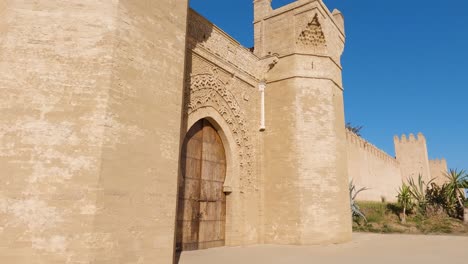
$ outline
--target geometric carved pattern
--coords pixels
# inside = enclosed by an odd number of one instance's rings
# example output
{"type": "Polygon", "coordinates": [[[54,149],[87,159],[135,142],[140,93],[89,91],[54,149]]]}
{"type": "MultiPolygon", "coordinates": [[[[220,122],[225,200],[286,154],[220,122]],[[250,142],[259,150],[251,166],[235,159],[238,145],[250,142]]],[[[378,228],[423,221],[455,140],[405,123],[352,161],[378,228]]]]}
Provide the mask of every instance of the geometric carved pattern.
{"type": "Polygon", "coordinates": [[[229,126],[234,138],[235,142],[239,148],[239,153],[238,153],[241,171],[242,169],[250,176],[252,172],[252,167],[253,149],[247,134],[246,123],[244,116],[236,99],[232,93],[226,89],[226,85],[212,74],[201,74],[192,76],[191,75],[190,82],[187,86],[189,88],[185,96],[186,107],[189,115],[200,109],[208,107],[214,108],[223,118],[229,126]]]}
{"type": "Polygon", "coordinates": [[[301,32],[297,40],[297,43],[307,47],[307,46],[318,47],[322,46],[326,46],[326,42],[325,37],[318,19],[318,15],[316,14],[312,20],[312,21],[308,23],[307,27],[301,32]]]}

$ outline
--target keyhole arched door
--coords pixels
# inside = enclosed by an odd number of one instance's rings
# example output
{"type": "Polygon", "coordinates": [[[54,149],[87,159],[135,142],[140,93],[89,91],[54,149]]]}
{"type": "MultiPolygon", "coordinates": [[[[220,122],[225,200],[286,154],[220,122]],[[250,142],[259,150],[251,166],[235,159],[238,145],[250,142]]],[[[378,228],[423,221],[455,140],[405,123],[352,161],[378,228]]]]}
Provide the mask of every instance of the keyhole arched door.
{"type": "Polygon", "coordinates": [[[178,250],[191,250],[211,248],[225,245],[226,200],[223,188],[226,172],[226,161],[224,148],[221,139],[216,130],[206,119],[202,119],[193,125],[187,134],[182,147],[181,160],[181,172],[182,176],[179,183],[178,211],[177,216],[177,233],[176,237],[178,250]]]}

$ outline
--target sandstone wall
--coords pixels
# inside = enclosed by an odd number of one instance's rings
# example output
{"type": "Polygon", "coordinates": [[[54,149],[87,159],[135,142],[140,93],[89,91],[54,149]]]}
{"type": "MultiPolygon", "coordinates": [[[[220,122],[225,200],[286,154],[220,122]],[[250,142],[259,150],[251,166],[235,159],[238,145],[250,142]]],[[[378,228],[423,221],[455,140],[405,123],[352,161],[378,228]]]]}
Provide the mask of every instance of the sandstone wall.
{"type": "Polygon", "coordinates": [[[421,175],[426,182],[431,178],[429,164],[428,153],[427,149],[426,140],[423,134],[419,133],[416,137],[411,133],[407,139],[406,135],[402,135],[401,139],[396,136],[394,138],[395,150],[396,158],[400,164],[402,180],[406,182],[408,178],[413,178],[417,183],[418,176],[421,175]]]}
{"type": "Polygon", "coordinates": [[[434,182],[439,185],[443,185],[447,180],[446,179],[445,173],[449,172],[448,171],[448,168],[447,163],[445,159],[436,159],[434,160],[429,160],[430,171],[431,175],[431,179],[434,178],[434,182]]]}
{"type": "Polygon", "coordinates": [[[349,181],[353,180],[357,189],[365,187],[369,189],[358,194],[357,200],[372,201],[382,201],[382,199],[394,202],[397,198],[398,190],[402,182],[400,168],[398,161],[386,153],[352,132],[347,131],[348,170],[349,181]]]}
{"type": "Polygon", "coordinates": [[[117,33],[116,31],[112,76],[106,115],[105,132],[101,156],[102,160],[99,181],[100,191],[96,201],[98,209],[95,221],[96,232],[108,238],[106,245],[96,256],[96,262],[127,263],[171,263],[173,254],[177,195],[177,179],[179,164],[179,146],[181,139],[181,127],[187,7],[187,1],[142,1],[120,0],[116,14],[117,33]]]}
{"type": "Polygon", "coordinates": [[[6,187],[0,189],[0,263],[172,263],[177,181],[185,44],[187,1],[82,1],[23,1],[9,0],[0,4],[0,120],[0,163],[2,184],[6,187]]]}
{"type": "Polygon", "coordinates": [[[227,158],[227,171],[224,190],[227,194],[226,233],[226,245],[232,246],[258,243],[262,241],[262,228],[261,221],[262,213],[261,194],[263,189],[261,177],[262,173],[260,165],[261,157],[261,134],[259,130],[260,120],[260,95],[258,90],[259,74],[262,68],[258,58],[223,31],[192,10],[189,15],[187,56],[184,119],[183,130],[188,131],[193,123],[202,118],[208,119],[217,129],[223,141],[227,158]]]}
{"type": "Polygon", "coordinates": [[[266,92],[266,129],[264,133],[264,170],[265,187],[264,204],[265,212],[264,223],[266,243],[285,244],[309,244],[347,241],[351,236],[351,230],[348,193],[347,188],[346,144],[341,77],[341,68],[339,59],[344,46],[344,35],[342,29],[338,27],[332,15],[321,1],[298,1],[272,11],[267,0],[254,2],[256,12],[254,25],[255,33],[255,54],[262,58],[277,54],[279,62],[265,77],[267,83],[266,92]]]}
{"type": "Polygon", "coordinates": [[[2,183],[0,191],[0,263],[85,263],[91,261],[94,250],[107,238],[94,235],[94,216],[99,209],[96,204],[101,166],[102,146],[105,136],[105,115],[109,98],[108,92],[111,85],[114,39],[117,26],[114,18],[117,10],[115,3],[104,1],[22,1],[11,0],[0,3],[0,176],[2,183]]]}

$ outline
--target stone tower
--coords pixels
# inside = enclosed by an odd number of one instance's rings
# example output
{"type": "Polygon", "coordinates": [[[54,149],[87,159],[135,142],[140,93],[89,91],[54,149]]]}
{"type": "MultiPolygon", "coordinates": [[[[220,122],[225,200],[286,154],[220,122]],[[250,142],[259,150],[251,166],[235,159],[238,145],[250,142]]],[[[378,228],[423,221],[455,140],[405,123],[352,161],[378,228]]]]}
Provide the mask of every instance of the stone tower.
{"type": "Polygon", "coordinates": [[[438,184],[438,185],[442,185],[446,183],[447,179],[445,175],[448,171],[448,167],[446,159],[442,158],[442,159],[429,160],[429,164],[431,176],[431,178],[434,178],[434,182],[438,184]]]}
{"type": "Polygon", "coordinates": [[[176,207],[177,178],[184,67],[187,0],[134,1],[130,0],[102,1],[68,1],[60,3],[51,0],[31,1],[9,0],[0,2],[0,143],[0,163],[2,184],[0,195],[0,263],[156,263],[167,264],[173,262],[174,226],[176,207]]]}
{"type": "Polygon", "coordinates": [[[429,163],[427,147],[425,138],[422,133],[418,133],[417,137],[414,136],[414,134],[410,134],[408,138],[407,136],[402,134],[401,139],[397,136],[394,137],[395,150],[396,158],[400,164],[402,180],[406,182],[408,178],[413,178],[416,182],[420,174],[426,182],[431,178],[431,172],[429,163]]]}
{"type": "Polygon", "coordinates": [[[330,12],[321,0],[301,0],[274,10],[271,7],[271,0],[255,0],[254,7],[255,54],[261,58],[276,56],[279,60],[277,64],[265,77],[266,130],[264,134],[264,164],[265,193],[264,204],[265,212],[264,223],[265,243],[288,244],[308,244],[345,241],[351,239],[351,231],[348,190],[346,146],[340,57],[344,48],[345,39],[343,18],[339,11],[330,12]]]}

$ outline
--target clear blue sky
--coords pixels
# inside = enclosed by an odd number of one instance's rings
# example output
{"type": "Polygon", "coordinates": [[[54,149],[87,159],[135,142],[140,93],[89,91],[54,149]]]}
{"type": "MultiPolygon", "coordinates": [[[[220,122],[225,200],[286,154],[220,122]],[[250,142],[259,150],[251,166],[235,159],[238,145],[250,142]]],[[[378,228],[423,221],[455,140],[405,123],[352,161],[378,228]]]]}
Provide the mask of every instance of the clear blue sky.
{"type": "MultiPolygon", "coordinates": [[[[468,169],[468,8],[468,0],[449,0],[443,1],[425,0],[324,0],[330,10],[337,8],[344,14],[347,40],[345,52],[342,58],[345,93],[345,112],[347,121],[364,126],[362,133],[365,138],[388,153],[394,156],[393,135],[422,132],[426,136],[430,158],[446,158],[450,168],[468,169]]],[[[252,23],[253,17],[252,0],[191,0],[191,6],[247,47],[253,46],[253,32],[252,23]]],[[[277,7],[293,2],[293,0],[273,0],[273,6],[277,7]]]]}

